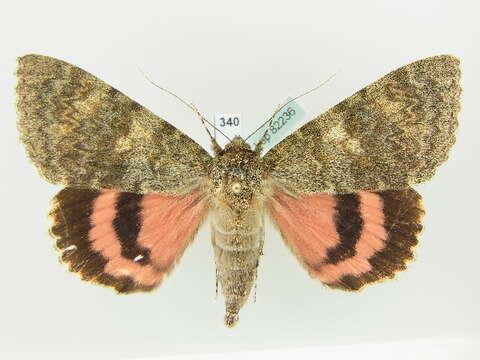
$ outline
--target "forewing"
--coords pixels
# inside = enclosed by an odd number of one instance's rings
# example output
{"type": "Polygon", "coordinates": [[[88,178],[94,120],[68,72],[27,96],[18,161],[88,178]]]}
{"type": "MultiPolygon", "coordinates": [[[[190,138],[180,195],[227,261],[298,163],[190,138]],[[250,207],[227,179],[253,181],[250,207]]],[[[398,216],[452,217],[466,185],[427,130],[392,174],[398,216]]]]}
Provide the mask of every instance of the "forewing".
{"type": "Polygon", "coordinates": [[[422,228],[423,209],[420,196],[413,188],[399,191],[393,190],[336,195],[323,194],[294,197],[280,190],[276,191],[270,206],[270,212],[286,243],[312,276],[331,287],[346,290],[357,290],[369,283],[393,277],[395,273],[406,268],[406,262],[413,257],[413,248],[417,243],[417,236],[422,228]]]}
{"type": "Polygon", "coordinates": [[[431,178],[437,167],[447,159],[448,152],[455,140],[455,131],[457,127],[457,117],[460,107],[459,100],[461,91],[459,82],[460,78],[459,61],[454,56],[442,55],[420,60],[400,68],[361,90],[302,127],[278,144],[265,155],[264,160],[273,180],[292,191],[300,193],[324,193],[339,194],[365,190],[403,189],[431,178]]]}
{"type": "Polygon", "coordinates": [[[175,194],[193,189],[203,180],[210,158],[207,152],[192,140],[174,127],[120,92],[82,69],[57,59],[39,55],[27,55],[18,59],[17,105],[19,116],[19,130],[29,156],[44,177],[52,183],[101,189],[105,188],[138,193],[158,192],[175,194]]]}
{"type": "Polygon", "coordinates": [[[53,200],[53,208],[50,214],[54,222],[50,232],[57,240],[56,245],[61,254],[62,261],[69,265],[70,271],[80,274],[83,280],[110,286],[123,293],[151,290],[161,282],[165,275],[169,273],[195,235],[205,216],[206,210],[206,202],[203,194],[197,191],[182,196],[158,194],[145,195],[107,190],[98,191],[78,188],[66,188],[57,194],[53,200]]]}

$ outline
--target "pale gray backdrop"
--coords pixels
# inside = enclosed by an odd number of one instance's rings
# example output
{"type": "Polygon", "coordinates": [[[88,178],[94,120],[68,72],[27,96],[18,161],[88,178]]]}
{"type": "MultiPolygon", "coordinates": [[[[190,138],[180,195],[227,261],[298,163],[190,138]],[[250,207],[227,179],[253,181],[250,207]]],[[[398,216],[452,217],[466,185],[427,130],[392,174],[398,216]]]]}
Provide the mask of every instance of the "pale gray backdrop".
{"type": "MultiPolygon", "coordinates": [[[[2,3],[0,72],[1,150],[0,172],[1,228],[0,352],[7,358],[136,358],[169,355],[340,345],[425,339],[478,338],[480,329],[478,264],[480,251],[478,228],[478,156],[480,75],[478,4],[473,1],[141,1],[42,1],[6,1],[2,3]],[[226,330],[223,325],[223,299],[215,300],[215,274],[208,226],[204,226],[170,278],[155,292],[145,295],[116,296],[111,290],[82,282],[59,264],[48,231],[49,200],[61,188],[44,182],[27,160],[18,138],[14,105],[15,57],[31,52],[58,57],[86,69],[169,121],[206,148],[210,143],[196,116],[174,99],[150,85],[137,68],[142,68],[152,79],[192,101],[211,119],[216,112],[243,113],[247,132],[266,119],[281,100],[307,90],[337,72],[337,76],[324,87],[299,101],[311,118],[390,71],[415,60],[437,54],[451,53],[462,59],[464,96],[457,142],[446,165],[442,166],[433,180],[417,188],[424,197],[427,213],[416,261],[395,280],[372,286],[357,295],[329,290],[307,276],[271,225],[266,228],[265,256],[261,259],[256,303],[246,304],[236,330],[226,330]]],[[[471,348],[457,358],[469,358],[479,348],[471,348]]]]}

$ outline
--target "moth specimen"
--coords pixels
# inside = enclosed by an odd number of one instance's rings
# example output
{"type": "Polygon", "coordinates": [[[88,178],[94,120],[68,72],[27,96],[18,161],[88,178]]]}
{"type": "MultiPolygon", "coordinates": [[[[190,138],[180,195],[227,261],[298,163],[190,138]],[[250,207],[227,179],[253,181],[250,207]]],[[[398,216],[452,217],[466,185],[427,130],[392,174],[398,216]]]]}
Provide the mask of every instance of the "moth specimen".
{"type": "Polygon", "coordinates": [[[422,226],[423,209],[420,196],[411,186],[430,179],[438,166],[444,162],[454,141],[461,90],[459,60],[449,55],[434,56],[403,66],[356,93],[294,132],[261,157],[262,140],[253,149],[239,136],[221,149],[212,137],[213,157],[190,138],[128,97],[80,68],[54,58],[38,55],[27,55],[17,59],[19,129],[29,157],[48,182],[67,186],[53,198],[51,231],[63,261],[84,280],[109,286],[121,293],[153,290],[173,268],[207,216],[211,218],[212,240],[219,282],[226,304],[225,324],[230,327],[234,325],[255,281],[264,239],[264,215],[268,214],[279,229],[286,243],[310,275],[330,287],[343,290],[358,290],[367,284],[392,277],[406,266],[422,226]]]}

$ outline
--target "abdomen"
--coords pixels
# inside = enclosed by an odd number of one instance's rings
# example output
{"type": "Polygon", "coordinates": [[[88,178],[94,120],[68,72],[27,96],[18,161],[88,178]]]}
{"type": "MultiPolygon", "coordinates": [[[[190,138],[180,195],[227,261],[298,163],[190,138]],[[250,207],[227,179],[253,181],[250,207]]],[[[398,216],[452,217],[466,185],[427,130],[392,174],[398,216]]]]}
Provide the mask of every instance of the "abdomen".
{"type": "Polygon", "coordinates": [[[259,259],[262,252],[264,235],[263,226],[263,215],[257,211],[252,210],[239,216],[234,216],[230,213],[222,211],[214,211],[212,219],[212,242],[217,270],[217,280],[220,284],[222,293],[225,298],[226,313],[225,318],[225,326],[232,327],[237,322],[239,311],[248,298],[256,278],[259,259]]]}

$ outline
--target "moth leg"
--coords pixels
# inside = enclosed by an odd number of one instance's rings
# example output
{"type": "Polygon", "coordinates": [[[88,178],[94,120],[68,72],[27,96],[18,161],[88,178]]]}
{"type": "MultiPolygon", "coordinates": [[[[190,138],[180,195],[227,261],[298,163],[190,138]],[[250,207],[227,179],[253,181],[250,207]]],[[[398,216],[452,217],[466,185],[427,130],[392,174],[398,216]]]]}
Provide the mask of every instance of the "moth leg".
{"type": "MultiPolygon", "coordinates": [[[[259,261],[257,261],[255,274],[254,283],[254,296],[253,300],[255,304],[256,303],[257,297],[257,285],[258,273],[259,261]]],[[[265,228],[263,225],[262,232],[262,236],[260,240],[259,255],[260,256],[264,255],[263,250],[265,235],[265,228]]]]}
{"type": "Polygon", "coordinates": [[[215,271],[216,275],[215,284],[215,298],[217,301],[218,297],[218,282],[219,284],[218,275],[218,270],[216,267],[215,271]]]}

